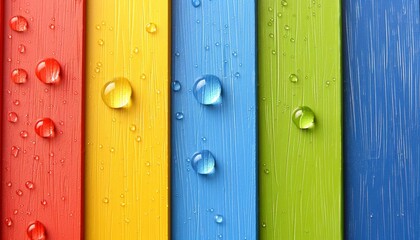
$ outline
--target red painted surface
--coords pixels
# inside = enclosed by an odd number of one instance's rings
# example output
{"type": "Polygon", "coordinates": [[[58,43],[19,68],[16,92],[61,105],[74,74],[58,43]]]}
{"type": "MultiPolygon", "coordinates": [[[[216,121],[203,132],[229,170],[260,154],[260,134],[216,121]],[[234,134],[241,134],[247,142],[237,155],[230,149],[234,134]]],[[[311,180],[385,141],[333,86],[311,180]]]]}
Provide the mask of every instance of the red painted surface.
{"type": "MultiPolygon", "coordinates": [[[[45,235],[47,239],[73,240],[82,239],[83,149],[83,133],[84,29],[84,0],[63,1],[59,0],[46,0],[34,1],[17,0],[13,1],[1,1],[4,5],[4,13],[2,17],[4,30],[0,36],[1,45],[3,50],[2,59],[2,78],[3,86],[1,98],[1,139],[2,143],[1,174],[1,219],[0,232],[2,240],[17,239],[27,239],[31,236],[45,235]],[[56,77],[57,66],[42,69],[41,75],[54,81],[49,84],[39,80],[35,71],[40,61],[51,58],[56,59],[60,65],[59,72],[59,81],[55,81],[56,77]],[[50,137],[41,137],[36,132],[36,123],[43,118],[52,119],[54,134],[50,137]],[[8,21],[15,16],[22,16],[28,20],[28,30],[21,32],[14,31],[8,21]],[[24,69],[28,75],[26,82],[17,84],[12,79],[13,69],[24,69]],[[14,122],[13,114],[10,122],[9,115],[13,111],[19,118],[14,122]]],[[[40,130],[47,136],[50,129],[50,125],[40,130]]]]}

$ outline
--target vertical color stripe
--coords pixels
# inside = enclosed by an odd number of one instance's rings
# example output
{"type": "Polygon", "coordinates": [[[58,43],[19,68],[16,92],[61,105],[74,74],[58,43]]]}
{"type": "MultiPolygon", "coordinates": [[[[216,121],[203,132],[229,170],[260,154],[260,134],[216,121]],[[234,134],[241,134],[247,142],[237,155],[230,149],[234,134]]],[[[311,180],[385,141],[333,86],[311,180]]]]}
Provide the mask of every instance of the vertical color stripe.
{"type": "MultiPolygon", "coordinates": [[[[168,190],[169,101],[169,11],[170,2],[166,0],[129,0],[125,1],[103,0],[93,0],[88,2],[87,13],[87,92],[86,121],[86,229],[85,236],[87,240],[104,239],[168,239],[168,190]],[[107,106],[101,97],[101,92],[106,83],[123,78],[132,86],[131,102],[123,108],[113,109],[107,106]]],[[[115,85],[114,98],[115,103],[123,103],[128,94],[127,89],[122,89],[115,85]]],[[[114,86],[110,85],[107,89],[111,90],[114,86]]]]}
{"type": "MultiPolygon", "coordinates": [[[[259,2],[259,68],[260,146],[260,228],[262,240],[294,239],[342,239],[342,223],[341,128],[341,102],[340,5],[340,1],[286,1],[264,0],[259,2]],[[292,120],[292,114],[301,106],[309,107],[315,113],[315,124],[312,129],[302,130],[297,127],[292,120]]],[[[309,111],[305,110],[304,117],[308,116],[309,111]]],[[[302,118],[301,124],[305,124],[302,118]]]]}
{"type": "Polygon", "coordinates": [[[346,190],[345,194],[346,212],[346,239],[352,240],[367,239],[404,239],[411,240],[420,239],[420,177],[420,123],[420,47],[420,1],[407,0],[397,1],[386,0],[378,2],[374,1],[346,0],[344,5],[345,17],[345,89],[345,162],[346,190]]]}
{"type": "Polygon", "coordinates": [[[17,32],[12,29],[8,21],[4,25],[4,36],[2,41],[4,50],[2,83],[3,87],[2,98],[2,137],[1,198],[1,239],[28,239],[26,229],[33,221],[39,221],[45,226],[47,239],[55,239],[74,240],[81,239],[82,227],[82,196],[83,110],[83,74],[84,0],[70,1],[48,0],[40,1],[4,1],[5,12],[2,18],[7,21],[15,16],[25,17],[28,24],[27,31],[17,32]],[[53,84],[45,84],[38,79],[35,72],[38,63],[47,58],[55,58],[61,64],[60,82],[53,84]],[[55,124],[55,137],[49,139],[38,136],[35,131],[35,125],[41,118],[50,118],[55,124]],[[17,84],[13,82],[12,72],[17,69],[24,69],[28,75],[26,83],[17,84]],[[16,113],[16,119],[12,113],[16,113]]]}
{"type": "MultiPolygon", "coordinates": [[[[209,1],[187,1],[175,0],[173,6],[173,39],[172,112],[171,116],[172,126],[172,240],[222,239],[257,239],[257,229],[256,134],[256,25],[255,21],[256,7],[254,1],[239,0],[209,1]],[[222,90],[220,101],[212,105],[206,106],[199,103],[194,96],[194,85],[197,80],[209,74],[220,79],[222,90]],[[194,154],[204,150],[209,150],[216,160],[214,173],[200,176],[193,168],[194,154]]],[[[217,99],[217,86],[209,83],[204,91],[211,96],[197,99],[212,102],[217,99]]],[[[210,166],[209,162],[203,166],[210,166]]]]}

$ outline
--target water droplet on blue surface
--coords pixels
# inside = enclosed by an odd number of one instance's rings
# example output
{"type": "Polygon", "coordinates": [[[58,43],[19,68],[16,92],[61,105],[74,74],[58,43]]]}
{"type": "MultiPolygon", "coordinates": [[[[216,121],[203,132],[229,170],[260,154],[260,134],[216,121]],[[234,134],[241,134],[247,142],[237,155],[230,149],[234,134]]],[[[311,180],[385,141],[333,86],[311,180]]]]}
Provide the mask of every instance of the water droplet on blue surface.
{"type": "Polygon", "coordinates": [[[211,75],[205,75],[196,80],[196,81],[193,88],[193,92],[195,97],[198,102],[204,105],[213,105],[221,103],[221,99],[222,87],[220,80],[217,76],[211,75]]]}
{"type": "Polygon", "coordinates": [[[201,1],[199,0],[192,0],[192,5],[197,8],[198,7],[201,5],[201,1]]]}
{"type": "Polygon", "coordinates": [[[182,120],[184,118],[184,114],[181,112],[177,112],[176,115],[176,119],[178,120],[182,120]]]}
{"type": "Polygon", "coordinates": [[[179,81],[173,81],[172,84],[172,88],[174,92],[177,92],[181,90],[181,85],[179,81]]]}
{"type": "Polygon", "coordinates": [[[220,223],[218,224],[223,223],[223,216],[218,214],[214,216],[214,218],[217,224],[218,223],[220,223]]]}
{"type": "Polygon", "coordinates": [[[203,151],[197,153],[193,155],[192,160],[192,166],[195,171],[199,174],[204,175],[211,174],[215,172],[215,166],[216,162],[214,157],[211,152],[207,150],[203,150],[203,151]]]}

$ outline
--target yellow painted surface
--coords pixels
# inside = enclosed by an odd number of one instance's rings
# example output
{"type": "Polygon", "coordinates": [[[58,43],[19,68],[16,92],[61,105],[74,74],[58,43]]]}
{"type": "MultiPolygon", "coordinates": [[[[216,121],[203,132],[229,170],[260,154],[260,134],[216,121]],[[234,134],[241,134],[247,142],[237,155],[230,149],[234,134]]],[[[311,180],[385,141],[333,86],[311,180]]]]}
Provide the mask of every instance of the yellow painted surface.
{"type": "Polygon", "coordinates": [[[86,77],[86,112],[85,205],[85,239],[89,240],[122,239],[126,240],[135,239],[151,240],[158,239],[168,239],[169,223],[168,190],[169,136],[169,50],[169,23],[169,0],[92,0],[87,2],[86,77]],[[133,89],[130,106],[119,109],[110,109],[101,98],[101,92],[104,84],[117,78],[127,78],[133,89]],[[156,24],[156,32],[152,32],[154,26],[149,23],[156,24]]]}

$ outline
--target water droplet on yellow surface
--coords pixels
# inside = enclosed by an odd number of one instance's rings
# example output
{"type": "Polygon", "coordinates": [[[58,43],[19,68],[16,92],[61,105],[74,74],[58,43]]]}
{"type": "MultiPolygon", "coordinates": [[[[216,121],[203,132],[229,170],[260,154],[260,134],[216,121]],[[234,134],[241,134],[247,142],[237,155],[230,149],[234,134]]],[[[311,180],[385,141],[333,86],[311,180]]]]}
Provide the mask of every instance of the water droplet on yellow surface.
{"type": "Polygon", "coordinates": [[[155,33],[157,31],[157,27],[155,23],[148,23],[146,26],[146,31],[150,33],[155,33]]]}
{"type": "Polygon", "coordinates": [[[132,88],[130,82],[125,78],[115,78],[115,79],[105,84],[103,88],[102,89],[102,99],[104,102],[108,107],[117,109],[118,108],[122,108],[128,106],[131,100],[132,90],[132,88]]]}

